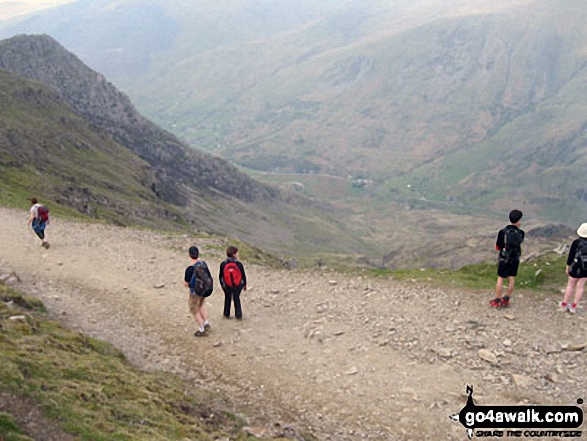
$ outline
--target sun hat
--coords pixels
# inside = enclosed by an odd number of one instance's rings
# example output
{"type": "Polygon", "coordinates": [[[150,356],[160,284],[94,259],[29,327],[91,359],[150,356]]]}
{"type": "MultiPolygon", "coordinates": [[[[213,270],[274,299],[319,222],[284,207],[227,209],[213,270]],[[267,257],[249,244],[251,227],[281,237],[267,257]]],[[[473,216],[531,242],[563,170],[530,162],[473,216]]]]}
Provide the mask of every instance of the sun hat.
{"type": "Polygon", "coordinates": [[[583,223],[579,228],[577,231],[577,233],[579,236],[583,238],[587,238],[587,223],[583,223]]]}

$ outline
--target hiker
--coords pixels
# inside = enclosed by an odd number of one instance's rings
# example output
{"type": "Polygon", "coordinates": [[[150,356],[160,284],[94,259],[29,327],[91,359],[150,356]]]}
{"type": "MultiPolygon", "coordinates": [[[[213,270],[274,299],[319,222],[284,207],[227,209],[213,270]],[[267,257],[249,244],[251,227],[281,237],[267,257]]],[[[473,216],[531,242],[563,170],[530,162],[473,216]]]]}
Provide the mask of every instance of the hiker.
{"type": "Polygon", "coordinates": [[[518,210],[512,210],[509,215],[510,225],[499,231],[496,243],[496,249],[499,250],[498,271],[498,276],[495,291],[496,297],[490,301],[490,305],[497,308],[502,307],[508,307],[514,290],[515,280],[517,274],[521,252],[521,243],[523,242],[525,235],[524,231],[520,229],[521,224],[522,212],[518,210]],[[506,295],[502,297],[503,282],[507,277],[508,285],[506,295]]]}
{"type": "Polygon", "coordinates": [[[576,308],[583,293],[585,285],[587,282],[587,223],[583,223],[577,231],[579,238],[575,239],[572,244],[569,253],[567,261],[566,272],[568,276],[568,281],[563,300],[559,305],[563,310],[572,314],[576,314],[576,308]],[[575,292],[573,303],[569,306],[569,302],[574,290],[575,292]]]}
{"type": "Polygon", "coordinates": [[[241,291],[247,289],[247,285],[245,271],[243,265],[238,259],[238,249],[234,246],[229,246],[226,250],[227,259],[221,263],[219,275],[220,283],[224,292],[225,296],[224,310],[223,315],[226,319],[230,318],[231,301],[234,301],[235,313],[235,317],[240,320],[242,319],[242,312],[240,298],[241,291]]]}
{"type": "Polygon", "coordinates": [[[28,213],[27,227],[30,223],[33,230],[42,242],[41,241],[41,246],[47,249],[50,247],[45,234],[45,229],[49,221],[49,211],[47,207],[41,204],[39,204],[37,198],[33,197],[29,199],[32,205],[28,213]]]}
{"type": "Polygon", "coordinates": [[[206,310],[204,306],[205,298],[211,295],[213,291],[213,284],[212,277],[206,263],[203,261],[199,260],[199,249],[195,246],[191,246],[188,251],[191,261],[190,266],[186,267],[184,278],[184,285],[190,288],[188,304],[190,312],[194,318],[198,328],[194,335],[200,337],[206,336],[211,330],[210,324],[206,310]]]}

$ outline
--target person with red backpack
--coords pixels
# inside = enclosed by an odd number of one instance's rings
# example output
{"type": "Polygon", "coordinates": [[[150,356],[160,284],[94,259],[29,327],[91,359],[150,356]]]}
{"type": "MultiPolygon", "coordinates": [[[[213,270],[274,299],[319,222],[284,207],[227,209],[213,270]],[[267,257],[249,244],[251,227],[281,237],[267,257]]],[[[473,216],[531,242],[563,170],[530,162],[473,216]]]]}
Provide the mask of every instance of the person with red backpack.
{"type": "Polygon", "coordinates": [[[230,319],[231,301],[234,301],[235,311],[235,317],[240,320],[242,319],[242,312],[240,298],[241,291],[247,289],[247,284],[245,271],[243,265],[238,259],[238,249],[234,246],[229,246],[226,251],[227,259],[221,263],[219,275],[220,283],[225,294],[224,310],[223,314],[225,318],[230,319]]]}
{"type": "Polygon", "coordinates": [[[32,197],[28,200],[33,204],[29,211],[29,217],[27,221],[27,225],[32,225],[33,230],[36,234],[42,241],[41,246],[47,249],[50,247],[45,234],[45,229],[49,221],[49,211],[47,207],[41,204],[39,204],[37,198],[32,197]]]}

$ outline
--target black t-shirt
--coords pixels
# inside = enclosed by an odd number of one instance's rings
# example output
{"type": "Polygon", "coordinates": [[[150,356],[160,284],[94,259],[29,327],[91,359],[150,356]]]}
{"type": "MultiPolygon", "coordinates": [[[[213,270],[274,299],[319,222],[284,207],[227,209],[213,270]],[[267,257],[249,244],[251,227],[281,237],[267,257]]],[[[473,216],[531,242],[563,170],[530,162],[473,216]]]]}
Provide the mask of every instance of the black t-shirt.
{"type": "MultiPolygon", "coordinates": [[[[505,245],[505,230],[507,229],[514,230],[520,233],[521,235],[520,245],[523,241],[525,236],[525,232],[514,225],[508,225],[503,229],[499,231],[497,238],[496,244],[496,248],[500,251],[504,249],[505,245]]],[[[521,248],[519,244],[514,248],[518,255],[521,255],[521,248]]]]}
{"type": "Polygon", "coordinates": [[[587,242],[587,239],[581,238],[577,238],[579,239],[574,240],[569,251],[568,259],[566,264],[570,266],[570,276],[576,278],[580,278],[587,277],[587,274],[577,268],[574,268],[573,264],[576,256],[577,250],[580,244],[587,242]]]}

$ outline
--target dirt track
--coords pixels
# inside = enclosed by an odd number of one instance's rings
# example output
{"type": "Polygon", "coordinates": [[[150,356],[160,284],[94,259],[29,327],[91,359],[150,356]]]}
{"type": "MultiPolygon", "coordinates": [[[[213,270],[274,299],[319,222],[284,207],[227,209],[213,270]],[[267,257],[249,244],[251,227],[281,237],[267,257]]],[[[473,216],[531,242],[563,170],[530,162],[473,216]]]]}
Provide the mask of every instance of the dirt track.
{"type": "MultiPolygon", "coordinates": [[[[463,427],[447,418],[465,405],[465,385],[472,384],[480,404],[575,404],[578,398],[587,398],[582,382],[587,373],[584,352],[564,350],[569,345],[587,343],[586,321],[581,309],[575,317],[556,311],[557,298],[525,293],[517,294],[511,309],[497,311],[487,307],[492,287],[485,293],[456,292],[415,284],[351,277],[323,269],[309,272],[276,270],[246,265],[250,290],[243,295],[244,321],[222,320],[223,295],[219,287],[208,301],[213,330],[210,338],[193,338],[195,327],[187,309],[187,291],[182,285],[183,270],[189,262],[185,250],[193,242],[184,236],[170,236],[109,226],[81,224],[55,220],[47,231],[52,248],[42,249],[37,238],[25,225],[24,213],[0,208],[0,274],[12,270],[23,280],[18,288],[42,298],[53,316],[71,327],[110,342],[123,350],[131,361],[142,368],[174,371],[192,382],[217,390],[230,398],[257,426],[289,425],[325,440],[465,439],[463,427]]],[[[215,275],[222,254],[212,240],[197,243],[215,275]]]]}

